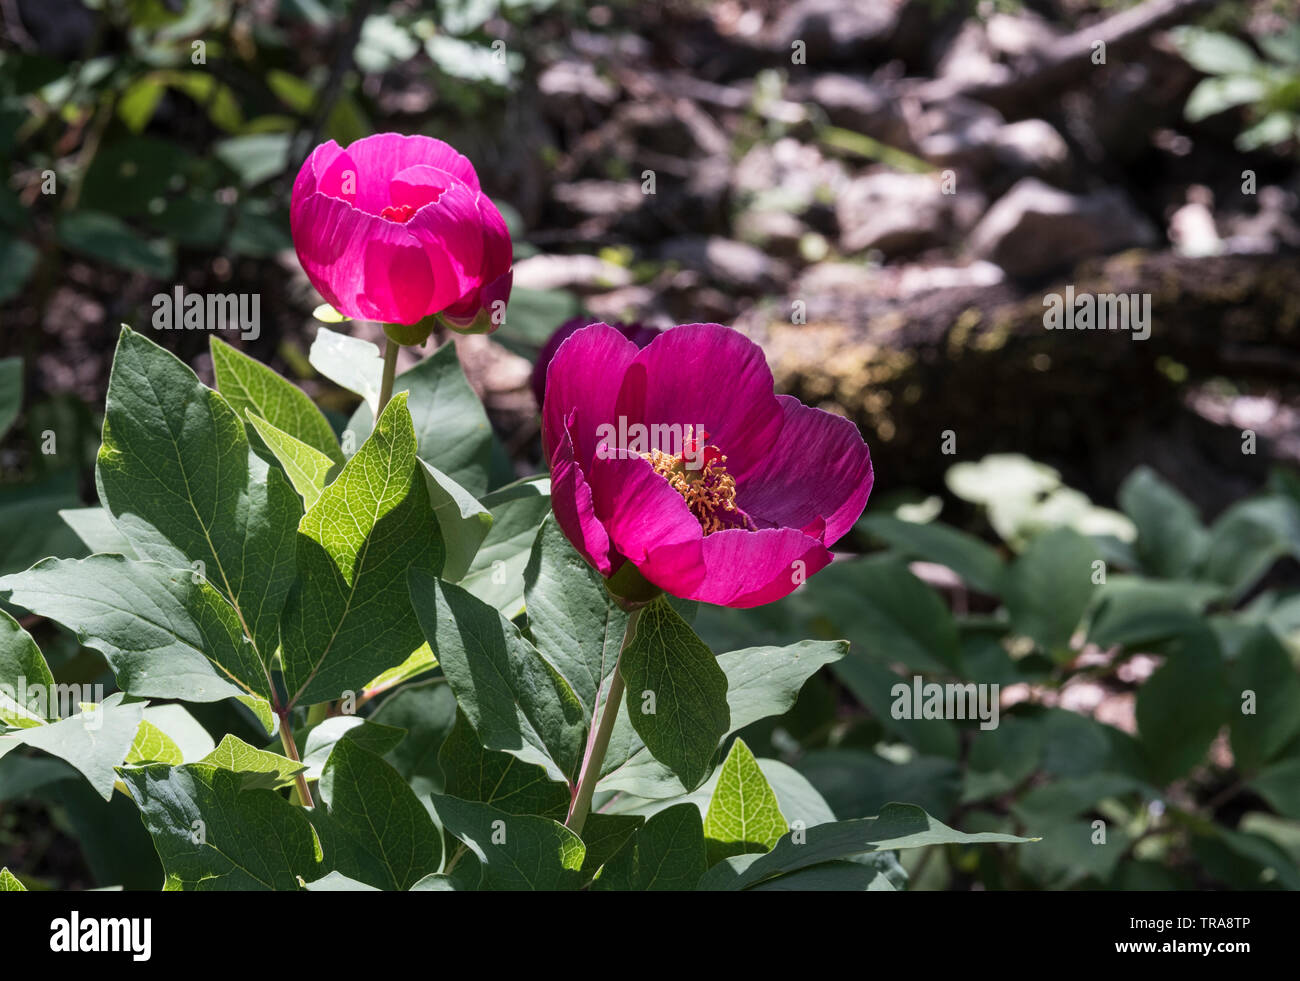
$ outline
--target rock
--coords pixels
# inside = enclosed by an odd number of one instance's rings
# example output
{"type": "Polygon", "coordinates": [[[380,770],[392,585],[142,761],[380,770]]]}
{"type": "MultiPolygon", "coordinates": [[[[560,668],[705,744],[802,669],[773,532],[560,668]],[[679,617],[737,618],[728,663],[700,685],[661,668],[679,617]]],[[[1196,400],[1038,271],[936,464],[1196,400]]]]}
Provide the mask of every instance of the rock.
{"type": "Polygon", "coordinates": [[[513,286],[536,290],[571,289],[580,291],[609,289],[627,286],[632,280],[631,272],[624,267],[592,255],[540,254],[515,262],[513,286]]]}
{"type": "Polygon", "coordinates": [[[970,236],[969,249],[973,256],[995,262],[1011,276],[1033,276],[1064,268],[1083,258],[1104,255],[1132,246],[1150,246],[1157,241],[1156,228],[1117,191],[1108,190],[1080,196],[1058,190],[1033,178],[1024,178],[993,205],[970,236]]]}
{"type": "Polygon", "coordinates": [[[828,73],[817,76],[809,85],[792,90],[792,97],[813,103],[820,107],[833,125],[868,135],[896,147],[907,149],[911,147],[911,139],[898,96],[885,85],[862,76],[828,73]]]}
{"type": "Polygon", "coordinates": [[[870,3],[859,0],[795,0],[776,21],[771,34],[774,49],[789,57],[796,41],[803,41],[808,65],[830,61],[855,61],[862,58],[877,57],[887,51],[890,41],[898,26],[900,4],[894,0],[874,0],[870,3]]]}
{"type": "Polygon", "coordinates": [[[994,155],[992,148],[1005,124],[1002,115],[995,109],[980,102],[954,95],[926,107],[917,117],[912,127],[912,132],[918,152],[929,161],[944,166],[962,164],[980,168],[987,167],[994,155]]]}
{"type": "Polygon", "coordinates": [[[943,194],[938,180],[928,175],[883,172],[855,179],[836,201],[836,216],[839,224],[841,248],[848,254],[876,248],[888,255],[910,252],[943,242],[950,225],[951,196],[943,194]]]}
{"type": "Polygon", "coordinates": [[[1018,174],[1046,177],[1064,173],[1070,161],[1070,150],[1061,134],[1049,123],[1040,119],[1027,119],[1002,126],[994,136],[993,149],[999,165],[1018,174]]]}
{"type": "Polygon", "coordinates": [[[786,257],[797,257],[800,253],[800,243],[810,230],[807,225],[789,212],[778,210],[747,210],[739,215],[735,222],[735,232],[742,241],[757,247],[770,254],[786,257]]]}
{"type": "Polygon", "coordinates": [[[541,95],[543,108],[553,114],[563,116],[577,109],[582,109],[586,103],[604,106],[612,105],[618,97],[619,91],[615,85],[599,75],[589,62],[567,59],[552,64],[539,75],[536,84],[541,95]]]}
{"type": "Polygon", "coordinates": [[[684,236],[665,241],[659,250],[662,260],[678,262],[686,269],[700,272],[710,280],[743,292],[761,292],[770,289],[789,276],[784,264],[772,259],[755,247],[722,237],[684,236]]]}
{"type": "Polygon", "coordinates": [[[758,143],[732,168],[730,176],[732,189],[756,208],[784,210],[796,215],[802,215],[817,202],[834,200],[848,187],[849,179],[848,172],[840,162],[826,159],[815,146],[801,143],[792,138],[784,137],[771,144],[758,143]]]}

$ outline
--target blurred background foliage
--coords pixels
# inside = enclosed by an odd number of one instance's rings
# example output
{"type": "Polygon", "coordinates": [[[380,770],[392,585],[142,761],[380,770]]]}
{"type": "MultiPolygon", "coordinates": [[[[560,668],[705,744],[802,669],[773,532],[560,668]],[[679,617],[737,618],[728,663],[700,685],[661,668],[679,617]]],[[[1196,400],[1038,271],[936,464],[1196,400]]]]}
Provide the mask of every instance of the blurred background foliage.
{"type": "MultiPolygon", "coordinates": [[[[0,155],[7,175],[0,196],[0,573],[88,550],[59,513],[94,501],[93,467],[109,360],[120,321],[148,329],[151,296],[172,290],[258,293],[262,331],[240,346],[304,385],[341,430],[357,400],[316,375],[307,357],[318,300],[293,258],[286,210],[294,173],[314,144],[392,130],[440,136],[470,156],[515,233],[517,285],[506,326],[491,338],[456,339],[461,360],[496,430],[494,486],[542,468],[529,363],[555,326],[579,313],[610,320],[730,322],[764,344],[780,389],[855,419],[876,455],[876,495],[838,562],[784,602],[749,612],[701,609],[695,626],[716,649],[847,636],[851,655],[813,678],[790,713],[739,733],[756,752],[797,767],[843,817],[908,800],[960,829],[1032,831],[1044,842],[1018,850],[933,848],[908,859],[913,888],[1300,888],[1300,287],[1295,273],[1300,115],[1300,31],[1293,2],[1181,2],[1145,29],[1107,35],[1117,16],[1153,7],[1124,1],[808,0],[585,4],[563,0],[0,0],[0,155]],[[1043,332],[1042,297],[1066,284],[1154,295],[1152,339],[1043,332]],[[911,678],[1002,686],[1001,724],[893,718],[890,688],[911,678]],[[1105,70],[1076,53],[1093,35],[1112,37],[1105,70]],[[959,193],[938,190],[951,171],[959,193]]],[[[157,887],[159,867],[135,809],[119,795],[106,804],[60,760],[14,752],[0,761],[0,863],[37,871],[28,885],[157,887]]],[[[59,681],[113,684],[101,658],[58,629],[10,609],[36,633],[59,681]]],[[[205,728],[259,738],[244,717],[223,704],[187,707],[205,728]]],[[[211,379],[205,335],[179,332],[155,336],[211,379]]],[[[438,773],[418,773],[421,791],[438,787],[438,773]]]]}

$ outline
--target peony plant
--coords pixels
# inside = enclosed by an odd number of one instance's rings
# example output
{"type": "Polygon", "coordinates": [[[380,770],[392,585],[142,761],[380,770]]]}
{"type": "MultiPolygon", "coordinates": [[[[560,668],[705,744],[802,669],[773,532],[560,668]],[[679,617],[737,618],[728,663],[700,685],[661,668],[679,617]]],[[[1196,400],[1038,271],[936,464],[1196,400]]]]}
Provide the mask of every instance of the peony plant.
{"type": "MultiPolygon", "coordinates": [[[[448,341],[399,377],[376,345],[321,327],[310,357],[317,370],[360,398],[347,423],[333,424],[300,388],[231,346],[212,340],[213,387],[145,335],[123,326],[113,363],[96,472],[97,506],[65,514],[93,554],[83,559],[46,559],[0,580],[0,598],[65,627],[107,660],[120,690],[65,718],[23,696],[53,680],[30,634],[0,611],[0,754],[30,746],[69,761],[105,799],[122,793],[134,803],[162,861],[165,889],[896,889],[906,884],[898,849],[1026,841],[1007,833],[960,833],[904,802],[870,815],[836,814],[797,770],[751,753],[742,731],[791,709],[805,681],[846,654],[846,642],[822,639],[714,653],[691,627],[700,603],[744,610],[786,596],[835,559],[831,550],[863,512],[874,480],[868,448],[852,423],[775,393],[761,350],[735,330],[711,323],[660,331],[570,323],[542,360],[542,444],[549,472],[506,483],[498,474],[491,426],[448,341]],[[184,705],[220,703],[200,724],[184,705]]],[[[509,235],[467,160],[439,140],[389,135],[313,151],[293,188],[294,241],[309,279],[341,314],[390,324],[389,350],[425,330],[429,317],[472,330],[509,291],[509,235]]]]}

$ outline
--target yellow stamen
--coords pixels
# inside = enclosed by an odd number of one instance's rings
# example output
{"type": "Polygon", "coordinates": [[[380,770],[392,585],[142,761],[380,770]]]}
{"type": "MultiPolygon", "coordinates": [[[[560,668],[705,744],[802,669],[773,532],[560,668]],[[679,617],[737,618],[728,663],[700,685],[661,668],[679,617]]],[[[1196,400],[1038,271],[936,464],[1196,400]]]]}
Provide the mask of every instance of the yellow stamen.
{"type": "Polygon", "coordinates": [[[706,536],[714,532],[737,526],[734,521],[726,523],[719,514],[737,512],[735,480],[725,469],[726,456],[718,456],[699,469],[686,469],[683,455],[671,455],[655,450],[642,455],[652,466],[685,500],[690,510],[700,523],[706,536]]]}

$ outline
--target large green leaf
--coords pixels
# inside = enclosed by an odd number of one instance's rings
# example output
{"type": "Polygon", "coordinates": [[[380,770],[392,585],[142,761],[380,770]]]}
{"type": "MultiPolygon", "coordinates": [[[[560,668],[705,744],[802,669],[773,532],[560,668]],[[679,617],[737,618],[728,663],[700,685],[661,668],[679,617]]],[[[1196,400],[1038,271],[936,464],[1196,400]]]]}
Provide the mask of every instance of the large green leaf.
{"type": "Polygon", "coordinates": [[[243,776],[242,789],[271,789],[288,785],[294,781],[294,776],[305,769],[304,765],[281,755],[254,747],[228,732],[214,749],[199,761],[243,776]]]}
{"type": "Polygon", "coordinates": [[[203,702],[237,697],[256,712],[268,731],[272,731],[270,711],[271,687],[265,668],[244,635],[234,609],[200,576],[153,562],[135,561],[106,553],[81,560],[46,559],[27,571],[0,578],[0,591],[8,591],[13,602],[75,630],[80,642],[103,653],[123,690],[135,695],[203,702]]]}
{"type": "MultiPolygon", "coordinates": [[[[807,679],[822,667],[843,657],[848,646],[842,641],[804,641],[783,647],[755,647],[724,653],[716,659],[726,678],[726,697],[730,721],[727,736],[761,719],[785,713],[793,706],[800,690],[807,679]]],[[[642,797],[674,797],[688,790],[669,767],[655,758],[632,726],[629,714],[629,702],[625,700],[612,735],[599,788],[603,790],[620,790],[642,797]]]]}
{"type": "Polygon", "coordinates": [[[144,703],[123,704],[124,694],[120,692],[110,696],[98,705],[88,705],[78,714],[50,724],[20,729],[0,737],[0,757],[23,745],[38,749],[65,760],[82,773],[98,794],[106,800],[111,798],[116,777],[114,768],[123,762],[130,751],[143,716],[144,703]]]}
{"type": "Polygon", "coordinates": [[[441,666],[464,713],[487,748],[515,753],[527,762],[542,763],[550,760],[560,773],[571,780],[579,766],[589,721],[576,697],[557,670],[523,636],[514,624],[461,588],[441,581],[425,571],[411,570],[409,595],[430,646],[439,651],[441,666]]]}
{"type": "Polygon", "coordinates": [[[462,712],[458,713],[456,725],[441,746],[437,759],[445,778],[444,793],[460,799],[488,804],[512,814],[532,814],[564,821],[572,796],[567,785],[550,779],[544,767],[527,763],[508,753],[486,749],[462,712]]]}
{"type": "Polygon", "coordinates": [[[482,888],[501,890],[542,890],[575,889],[581,886],[585,877],[581,871],[586,849],[581,840],[566,827],[550,819],[528,815],[513,815],[483,803],[463,801],[451,796],[434,795],[432,801],[443,827],[472,851],[482,864],[482,888]]]}
{"type": "Polygon", "coordinates": [[[1208,535],[1193,505],[1181,494],[1146,466],[1139,466],[1127,477],[1119,490],[1118,499],[1123,510],[1134,522],[1138,529],[1137,552],[1145,568],[1160,577],[1175,578],[1192,575],[1202,560],[1208,543],[1208,535]]]}
{"type": "Polygon", "coordinates": [[[599,573],[592,569],[570,544],[554,518],[546,518],[537,536],[524,577],[529,626],[536,647],[565,677],[589,718],[596,718],[598,701],[603,702],[625,633],[628,615],[613,601],[599,573]]]}
{"type": "Polygon", "coordinates": [[[21,891],[27,891],[25,886],[10,871],[7,866],[0,869],[0,892],[21,891]]]}
{"type": "Polygon", "coordinates": [[[525,598],[524,574],[539,527],[551,510],[549,480],[528,479],[503,487],[485,496],[480,503],[492,513],[492,525],[460,583],[465,589],[509,618],[514,618],[523,610],[525,598]]]}
{"type": "Polygon", "coordinates": [[[1153,652],[1166,654],[1166,663],[1144,683],[1137,695],[1136,716],[1140,740],[1155,778],[1162,784],[1181,775],[1201,760],[1220,729],[1229,722],[1231,705],[1227,673],[1216,637],[1201,621],[1189,620],[1188,629],[1182,634],[1153,647],[1153,652]]]}
{"type": "Polygon", "coordinates": [[[704,833],[708,843],[710,865],[731,855],[769,851],[789,829],[775,793],[768,783],[752,753],[742,739],[736,739],[720,770],[718,779],[704,823],[704,833]]]}
{"type": "Polygon", "coordinates": [[[694,804],[684,803],[667,808],[651,817],[616,855],[606,862],[593,886],[594,890],[645,891],[680,891],[694,889],[706,870],[706,843],[699,810],[694,804]]]}
{"type": "Polygon", "coordinates": [[[276,427],[249,409],[247,416],[248,421],[271,452],[303,501],[303,506],[309,509],[315,504],[324,488],[335,463],[330,457],[276,427]]]}
{"type": "Polygon", "coordinates": [[[768,853],[760,856],[744,855],[731,858],[709,869],[697,887],[703,890],[726,890],[743,889],[775,876],[857,854],[947,844],[1024,843],[1035,839],[988,832],[969,834],[957,831],[932,818],[921,808],[906,804],[890,803],[881,809],[880,816],[792,830],[768,853]]]}
{"type": "Polygon", "coordinates": [[[1300,677],[1287,651],[1270,629],[1261,625],[1252,632],[1229,668],[1231,699],[1231,743],[1239,770],[1249,774],[1278,755],[1300,732],[1300,677]]]}
{"type": "Polygon", "coordinates": [[[319,847],[305,811],[269,789],[243,789],[241,774],[199,762],[178,767],[159,764],[121,770],[121,776],[136,803],[164,866],[166,890],[298,890],[299,880],[312,881],[322,872],[319,847]]]}
{"type": "MultiPolygon", "coordinates": [[[[368,408],[367,421],[372,420],[380,391],[383,362],[378,346],[368,341],[345,334],[332,331],[322,326],[318,330],[309,352],[309,361],[320,373],[349,391],[362,397],[368,408]]],[[[359,444],[366,434],[352,430],[354,439],[359,444]]]]}
{"type": "Polygon", "coordinates": [[[217,389],[234,410],[238,418],[246,418],[249,414],[257,416],[281,432],[327,456],[335,463],[343,464],[344,458],[330,425],[321,412],[304,392],[271,369],[214,336],[210,343],[217,389]]]}
{"type": "Polygon", "coordinates": [[[973,536],[939,523],[920,523],[902,520],[887,513],[866,516],[860,523],[863,528],[910,557],[939,563],[953,570],[973,588],[996,596],[1002,587],[1003,562],[996,550],[973,536]]]}
{"type": "Polygon", "coordinates": [[[443,743],[453,730],[457,719],[456,698],[446,683],[432,683],[404,687],[383,701],[372,717],[373,721],[406,730],[406,736],[384,756],[421,797],[431,792],[441,792],[445,782],[437,759],[443,743]]]}
{"type": "Polygon", "coordinates": [[[1225,587],[1232,597],[1241,596],[1279,558],[1286,555],[1300,556],[1300,503],[1284,495],[1272,495],[1239,502],[1228,508],[1213,525],[1203,570],[1204,577],[1225,587]]]}
{"type": "Polygon", "coordinates": [[[449,582],[457,582],[464,577],[493,523],[493,516],[475,497],[445,474],[421,459],[420,464],[423,471],[431,503],[446,549],[446,557],[441,577],[449,582]]]}
{"type": "Polygon", "coordinates": [[[1004,592],[1013,627],[1016,631],[1033,639],[1059,658],[1067,655],[1069,642],[1091,600],[1094,588],[1093,562],[1098,559],[1098,550],[1091,540],[1070,528],[1060,527],[1039,535],[1009,568],[1004,592]]]}
{"type": "Polygon", "coordinates": [[[619,669],[626,686],[627,712],[630,722],[654,758],[666,765],[681,781],[685,788],[692,791],[709,775],[720,738],[727,732],[731,721],[727,697],[727,677],[710,650],[666,601],[659,599],[640,610],[633,638],[623,652],[619,669]]]}
{"type": "MultiPolygon", "coordinates": [[[[466,379],[458,359],[455,344],[447,341],[430,356],[396,378],[393,392],[408,392],[410,413],[414,422],[419,457],[449,477],[475,497],[480,497],[487,491],[492,432],[485,410],[466,379]]],[[[360,440],[370,431],[373,415],[368,404],[362,404],[347,426],[360,440]]]]}
{"type": "Polygon", "coordinates": [[[428,812],[398,773],[378,756],[360,747],[355,741],[345,739],[337,742],[320,778],[319,789],[325,805],[324,813],[314,809],[310,817],[320,836],[326,866],[349,877],[382,889],[405,891],[426,875],[438,871],[442,855],[441,837],[428,812]]]}
{"type": "Polygon", "coordinates": [[[42,692],[53,692],[54,678],[43,655],[29,634],[10,616],[0,609],[0,724],[22,728],[41,724],[51,717],[53,711],[48,694],[43,698],[32,698],[42,692]]]}
{"type": "Polygon", "coordinates": [[[180,569],[200,561],[199,572],[232,603],[264,662],[269,662],[276,647],[279,615],[294,575],[294,529],[301,514],[300,502],[281,473],[251,454],[243,422],[217,393],[205,387],[184,363],[143,336],[123,326],[111,372],[97,474],[101,502],[140,555],[180,569]]]}
{"type": "Polygon", "coordinates": [[[442,568],[443,548],[421,471],[416,466],[414,434],[404,395],[397,395],[387,405],[376,430],[303,518],[298,530],[298,579],[286,600],[282,633],[284,673],[291,703],[312,703],[337,698],[346,691],[357,691],[379,673],[405,660],[423,641],[404,583],[408,567],[435,573],[442,568]]]}

